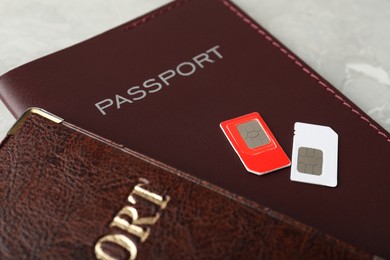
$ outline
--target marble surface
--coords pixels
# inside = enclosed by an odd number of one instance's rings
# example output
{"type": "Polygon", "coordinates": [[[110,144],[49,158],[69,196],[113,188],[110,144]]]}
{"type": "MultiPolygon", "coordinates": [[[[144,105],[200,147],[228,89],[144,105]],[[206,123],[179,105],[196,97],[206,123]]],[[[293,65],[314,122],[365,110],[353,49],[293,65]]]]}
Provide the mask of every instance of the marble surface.
{"type": "MultiPolygon", "coordinates": [[[[386,129],[390,132],[390,33],[390,2],[386,0],[298,0],[294,1],[284,0],[232,0],[322,75],[386,129]]],[[[0,0],[0,75],[25,63],[74,44],[137,17],[170,1],[166,0],[98,0],[90,1],[30,0],[22,1],[0,0]]],[[[1,103],[0,106],[0,135],[3,136],[15,120],[1,103]]]]}

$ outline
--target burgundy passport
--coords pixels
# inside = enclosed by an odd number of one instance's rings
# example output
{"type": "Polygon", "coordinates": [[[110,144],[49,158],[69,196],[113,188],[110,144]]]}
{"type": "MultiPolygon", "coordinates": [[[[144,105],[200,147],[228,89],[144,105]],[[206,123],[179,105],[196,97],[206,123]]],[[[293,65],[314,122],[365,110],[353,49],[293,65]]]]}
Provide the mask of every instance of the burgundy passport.
{"type": "Polygon", "coordinates": [[[298,222],[175,169],[94,135],[41,110],[33,109],[25,114],[10,132],[9,136],[0,144],[0,259],[99,259],[103,260],[128,259],[206,259],[374,259],[371,255],[298,222]]]}
{"type": "Polygon", "coordinates": [[[234,193],[283,213],[318,229],[378,255],[390,257],[388,238],[390,234],[390,174],[390,135],[327,82],[233,4],[224,0],[178,0],[136,20],[69,48],[37,60],[11,71],[0,78],[0,92],[2,99],[16,117],[29,107],[38,106],[59,115],[74,124],[112,140],[134,150],[168,164],[234,193]],[[252,112],[258,112],[271,130],[277,141],[291,159],[291,153],[295,122],[299,122],[329,126],[339,135],[338,160],[338,185],[335,189],[290,181],[290,167],[262,176],[256,176],[247,172],[219,127],[221,122],[247,114],[252,112]]]}

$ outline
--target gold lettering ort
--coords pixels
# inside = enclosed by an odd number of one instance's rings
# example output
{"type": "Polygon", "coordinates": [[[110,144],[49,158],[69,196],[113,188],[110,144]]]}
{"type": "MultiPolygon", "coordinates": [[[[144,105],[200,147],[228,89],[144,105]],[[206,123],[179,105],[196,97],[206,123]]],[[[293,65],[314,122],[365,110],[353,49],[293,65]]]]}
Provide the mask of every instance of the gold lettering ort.
{"type": "MultiPolygon", "coordinates": [[[[140,218],[137,210],[133,207],[129,206],[125,206],[116,216],[111,223],[110,226],[119,228],[139,238],[141,242],[144,242],[148,237],[150,233],[150,227],[144,228],[137,225],[152,225],[156,223],[161,214],[157,212],[155,216],[144,217],[140,218]],[[131,219],[131,223],[124,218],[120,217],[124,215],[131,219]]],[[[116,260],[104,252],[101,245],[105,242],[110,242],[119,245],[130,253],[130,259],[135,259],[137,254],[137,248],[135,243],[130,239],[124,235],[120,234],[115,234],[111,235],[107,235],[101,238],[95,245],[95,253],[97,258],[103,260],[116,260]]],[[[163,197],[147,190],[142,187],[140,187],[147,183],[136,185],[128,198],[129,202],[134,205],[136,204],[135,195],[148,201],[160,207],[160,209],[164,209],[171,198],[169,196],[163,197]]]]}

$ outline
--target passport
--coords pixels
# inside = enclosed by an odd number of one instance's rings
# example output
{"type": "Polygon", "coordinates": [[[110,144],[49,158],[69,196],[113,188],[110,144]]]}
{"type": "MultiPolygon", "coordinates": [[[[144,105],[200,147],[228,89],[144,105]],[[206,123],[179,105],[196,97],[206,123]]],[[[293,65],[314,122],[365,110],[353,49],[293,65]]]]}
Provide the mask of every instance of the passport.
{"type": "Polygon", "coordinates": [[[77,127],[54,115],[34,107],[23,115],[0,145],[0,259],[239,259],[369,259],[374,257],[367,253],[299,222],[206,182],[77,127]]]}
{"type": "Polygon", "coordinates": [[[194,176],[233,193],[305,223],[337,238],[379,255],[390,257],[387,240],[390,234],[388,218],[390,214],[389,177],[390,135],[348,99],[230,1],[208,0],[179,0],[86,41],[15,69],[0,77],[0,96],[14,115],[19,116],[30,106],[40,107],[60,116],[71,123],[194,176]],[[293,147],[294,126],[296,122],[328,126],[338,134],[338,185],[335,189],[290,181],[290,167],[262,176],[256,176],[247,172],[219,127],[219,123],[253,112],[260,114],[289,158],[293,147]]]}

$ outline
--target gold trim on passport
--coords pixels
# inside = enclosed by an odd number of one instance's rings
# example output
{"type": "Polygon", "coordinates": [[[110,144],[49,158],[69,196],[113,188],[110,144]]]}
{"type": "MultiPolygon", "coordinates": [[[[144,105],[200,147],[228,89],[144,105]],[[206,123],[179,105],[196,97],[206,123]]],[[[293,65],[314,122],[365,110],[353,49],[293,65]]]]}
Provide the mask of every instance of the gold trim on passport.
{"type": "Polygon", "coordinates": [[[157,222],[160,216],[160,211],[166,207],[170,199],[170,196],[161,196],[145,189],[144,186],[149,182],[144,179],[140,179],[140,183],[135,186],[127,199],[127,200],[132,206],[126,205],[118,212],[109,226],[119,229],[123,232],[122,234],[114,233],[108,234],[100,238],[95,245],[95,255],[98,260],[115,260],[117,259],[107,252],[107,248],[102,245],[108,242],[116,245],[127,251],[130,260],[136,258],[137,254],[137,240],[142,243],[146,241],[151,231],[151,226],[157,222]],[[153,216],[146,216],[140,217],[136,207],[137,201],[134,196],[147,201],[153,204],[159,208],[153,216]]]}
{"type": "Polygon", "coordinates": [[[22,115],[14,124],[10,129],[7,134],[7,135],[11,135],[15,134],[20,127],[28,117],[32,114],[36,114],[41,116],[55,123],[60,123],[64,120],[63,119],[40,108],[32,107],[25,111],[22,115]]]}

